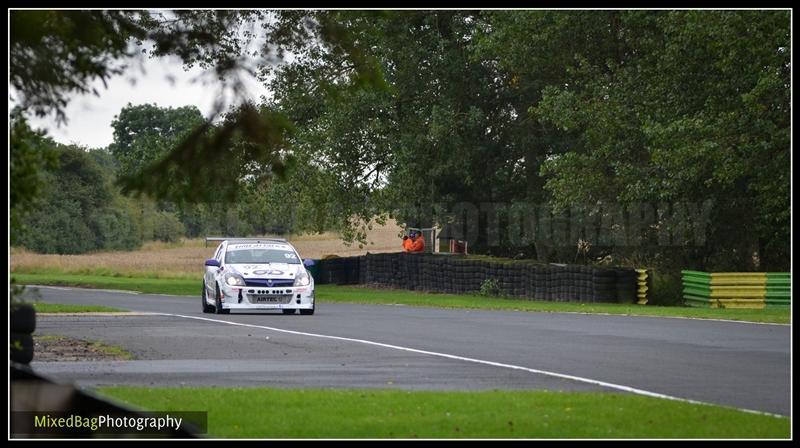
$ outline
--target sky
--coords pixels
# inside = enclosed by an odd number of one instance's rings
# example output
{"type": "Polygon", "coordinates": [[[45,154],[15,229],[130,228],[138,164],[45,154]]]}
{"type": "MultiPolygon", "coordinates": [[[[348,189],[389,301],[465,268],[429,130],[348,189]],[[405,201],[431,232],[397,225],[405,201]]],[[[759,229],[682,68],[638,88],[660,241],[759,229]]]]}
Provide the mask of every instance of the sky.
{"type": "MultiPolygon", "coordinates": [[[[107,89],[99,79],[93,84],[100,96],[90,94],[73,96],[65,111],[69,122],[58,127],[54,116],[40,118],[31,116],[28,122],[35,128],[47,129],[49,136],[58,142],[66,144],[76,144],[92,148],[106,147],[112,142],[113,136],[112,122],[121,109],[129,103],[135,105],[149,103],[164,107],[178,107],[195,104],[204,116],[208,117],[220,92],[220,83],[212,76],[203,76],[204,71],[198,67],[186,72],[177,57],[163,57],[145,60],[143,64],[144,75],[137,65],[123,74],[112,78],[107,83],[107,89]],[[135,83],[131,83],[131,78],[135,78],[135,83]],[[174,83],[170,81],[170,77],[174,78],[174,83]]],[[[246,80],[249,98],[257,102],[261,96],[269,96],[269,90],[251,78],[246,80]]]]}

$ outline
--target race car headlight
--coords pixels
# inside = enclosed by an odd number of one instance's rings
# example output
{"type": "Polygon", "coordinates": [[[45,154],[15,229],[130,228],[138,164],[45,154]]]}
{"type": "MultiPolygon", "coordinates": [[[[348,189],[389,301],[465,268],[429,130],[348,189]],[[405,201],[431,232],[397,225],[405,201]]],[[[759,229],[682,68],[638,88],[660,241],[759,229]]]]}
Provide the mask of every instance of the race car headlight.
{"type": "Polygon", "coordinates": [[[305,269],[303,269],[298,272],[294,282],[294,286],[305,286],[309,285],[310,281],[310,277],[305,269]]]}
{"type": "Polygon", "coordinates": [[[225,275],[225,282],[230,286],[246,286],[244,279],[239,275],[237,274],[232,273],[228,273],[226,274],[225,275]]]}

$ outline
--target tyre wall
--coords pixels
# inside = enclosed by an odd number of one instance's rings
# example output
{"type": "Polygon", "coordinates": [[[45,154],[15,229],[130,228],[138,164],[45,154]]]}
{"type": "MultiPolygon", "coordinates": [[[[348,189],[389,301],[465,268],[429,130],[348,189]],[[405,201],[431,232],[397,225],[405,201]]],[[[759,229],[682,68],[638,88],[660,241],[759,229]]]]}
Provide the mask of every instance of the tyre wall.
{"type": "Polygon", "coordinates": [[[464,293],[478,293],[484,280],[495,280],[504,295],[516,297],[550,301],[635,303],[637,299],[637,272],[632,268],[602,268],[578,265],[539,264],[522,262],[500,262],[470,259],[463,256],[448,255],[394,253],[381,253],[355,257],[336,258],[319,261],[319,273],[315,283],[341,285],[368,284],[401,289],[459,294],[464,293]]]}

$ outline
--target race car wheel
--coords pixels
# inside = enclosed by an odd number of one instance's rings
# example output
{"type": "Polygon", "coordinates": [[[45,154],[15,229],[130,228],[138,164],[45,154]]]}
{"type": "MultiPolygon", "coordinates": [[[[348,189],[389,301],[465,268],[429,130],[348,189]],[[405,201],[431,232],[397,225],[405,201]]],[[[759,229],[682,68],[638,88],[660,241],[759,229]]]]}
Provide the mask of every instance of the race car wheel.
{"type": "Polygon", "coordinates": [[[206,285],[204,281],[203,283],[203,289],[201,294],[202,306],[203,313],[211,313],[214,311],[214,307],[210,305],[208,305],[207,300],[207,294],[206,285]]]}
{"type": "Polygon", "coordinates": [[[301,309],[299,310],[301,315],[313,315],[315,310],[315,306],[310,309],[301,309]]]}
{"type": "Polygon", "coordinates": [[[284,315],[291,315],[295,314],[296,309],[283,309],[282,311],[284,315]]]}
{"type": "Polygon", "coordinates": [[[226,310],[222,308],[221,297],[222,297],[220,289],[218,283],[216,286],[216,293],[215,310],[216,314],[229,314],[231,310],[226,310]]]}

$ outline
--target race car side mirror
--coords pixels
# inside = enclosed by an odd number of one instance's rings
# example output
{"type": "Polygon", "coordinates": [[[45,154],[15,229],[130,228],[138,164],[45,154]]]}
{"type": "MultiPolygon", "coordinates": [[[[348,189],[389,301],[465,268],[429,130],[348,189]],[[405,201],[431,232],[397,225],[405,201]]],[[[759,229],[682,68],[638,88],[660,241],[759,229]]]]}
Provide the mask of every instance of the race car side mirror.
{"type": "Polygon", "coordinates": [[[220,262],[218,260],[214,259],[207,259],[205,262],[205,266],[211,266],[218,267],[220,266],[220,262]]]}
{"type": "Polygon", "coordinates": [[[316,265],[313,259],[307,259],[303,261],[304,266],[308,267],[316,265]]]}

